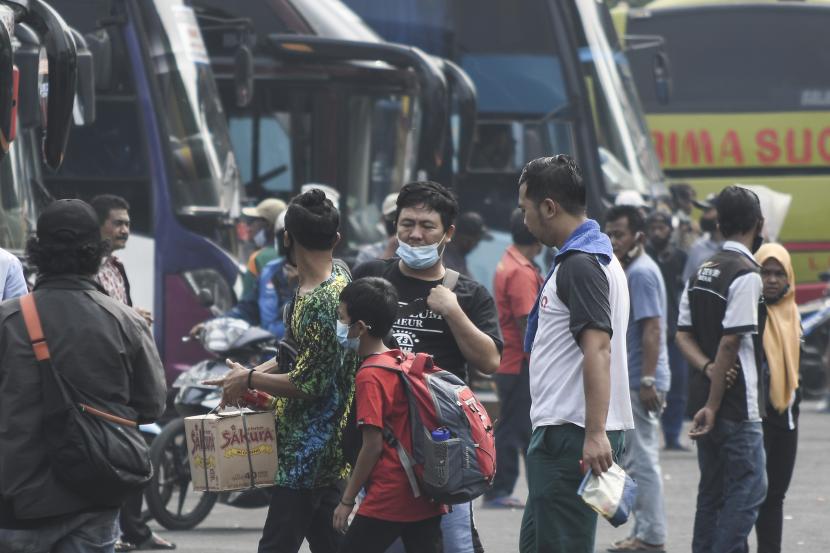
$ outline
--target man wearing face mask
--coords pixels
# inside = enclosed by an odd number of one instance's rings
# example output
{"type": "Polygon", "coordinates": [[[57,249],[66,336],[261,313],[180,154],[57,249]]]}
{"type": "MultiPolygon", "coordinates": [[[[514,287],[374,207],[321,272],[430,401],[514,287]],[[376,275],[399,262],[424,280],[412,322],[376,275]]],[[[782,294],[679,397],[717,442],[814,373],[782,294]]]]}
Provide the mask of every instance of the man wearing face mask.
{"type": "Polygon", "coordinates": [[[275,228],[277,218],[286,208],[285,202],[276,198],[267,198],[254,207],[247,207],[242,209],[242,214],[249,219],[248,224],[249,231],[255,250],[248,259],[247,266],[247,271],[243,276],[243,288],[242,297],[256,297],[256,287],[257,281],[265,265],[278,257],[278,252],[274,246],[275,228]]]}
{"type": "MultiPolygon", "coordinates": [[[[376,276],[384,278],[395,286],[399,299],[400,311],[391,331],[401,350],[409,352],[433,354],[436,364],[466,380],[468,365],[486,374],[492,374],[498,369],[503,345],[495,304],[486,287],[460,274],[454,287],[443,286],[446,272],[442,257],[447,243],[453,238],[458,207],[456,200],[446,188],[433,181],[407,183],[399,193],[396,212],[398,247],[396,258],[373,261],[355,268],[354,277],[376,276]]],[[[448,553],[483,551],[473,521],[472,504],[455,505],[453,511],[443,517],[444,551],[448,553]]]]}
{"type": "Polygon", "coordinates": [[[664,551],[667,529],[659,454],[659,422],[664,400],[670,384],[670,376],[665,338],[666,332],[666,291],[661,272],[652,258],[644,252],[645,222],[640,210],[630,204],[612,207],[606,214],[605,231],[610,238],[614,254],[623,266],[628,283],[631,309],[627,330],[627,348],[630,398],[634,417],[634,429],[626,430],[623,466],[638,485],[638,495],[632,511],[635,521],[629,537],[615,543],[608,551],[614,552],[649,551],[664,551]]]}
{"type": "Polygon", "coordinates": [[[718,223],[726,239],[721,251],[705,261],[687,284],[681,299],[676,342],[691,367],[688,414],[694,417],[690,437],[697,442],[700,476],[692,546],[693,553],[726,553],[746,550],[746,540],[754,525],[767,491],[762,423],[765,414],[766,394],[761,360],[764,319],[760,267],[752,255],[761,245],[764,220],[758,198],[752,191],[736,186],[728,186],[718,196],[718,223]],[[737,367],[737,376],[731,386],[727,384],[727,374],[733,367],[737,367]]]}
{"type": "Polygon", "coordinates": [[[690,277],[695,274],[700,264],[720,250],[725,239],[718,226],[717,196],[711,195],[703,202],[694,203],[704,211],[700,219],[700,227],[704,234],[693,245],[689,250],[687,260],[683,272],[683,281],[687,282],[690,277]]]}
{"type": "Polygon", "coordinates": [[[666,319],[667,329],[666,339],[671,377],[671,384],[666,399],[666,405],[662,415],[662,423],[666,450],[686,450],[680,440],[687,395],[688,381],[688,367],[674,340],[676,332],[679,303],[684,284],[682,276],[687,257],[686,253],[672,243],[673,228],[671,214],[657,210],[647,216],[646,225],[647,242],[645,247],[646,252],[659,266],[666,287],[667,315],[666,319]]]}

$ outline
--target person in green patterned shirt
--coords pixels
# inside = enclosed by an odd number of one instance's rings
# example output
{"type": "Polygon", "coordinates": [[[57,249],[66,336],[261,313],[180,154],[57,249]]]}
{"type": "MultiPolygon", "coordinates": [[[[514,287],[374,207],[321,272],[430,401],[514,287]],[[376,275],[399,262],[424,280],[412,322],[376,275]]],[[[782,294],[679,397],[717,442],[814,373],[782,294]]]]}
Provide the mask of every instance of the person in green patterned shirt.
{"type": "Polygon", "coordinates": [[[338,240],[339,215],[335,207],[320,190],[314,189],[294,198],[287,210],[285,241],[288,261],[298,267],[299,286],[289,324],[299,350],[293,370],[286,374],[268,374],[247,369],[230,361],[232,371],[223,379],[210,382],[223,386],[223,403],[235,403],[249,387],[275,395],[279,398],[276,409],[279,464],[271,503],[259,547],[259,553],[296,553],[306,538],[315,553],[335,553],[342,537],[331,525],[333,513],[341,499],[343,481],[348,475],[349,467],[343,455],[341,440],[352,403],[355,375],[360,362],[356,353],[341,346],[335,334],[340,291],[351,281],[346,271],[333,263],[332,251],[338,240]]]}

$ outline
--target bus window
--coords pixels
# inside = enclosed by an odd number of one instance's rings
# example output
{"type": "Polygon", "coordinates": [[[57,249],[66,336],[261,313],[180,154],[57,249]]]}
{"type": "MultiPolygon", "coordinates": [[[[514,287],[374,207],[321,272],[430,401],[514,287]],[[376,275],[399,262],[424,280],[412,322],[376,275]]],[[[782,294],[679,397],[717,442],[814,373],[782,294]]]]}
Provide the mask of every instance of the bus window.
{"type": "Polygon", "coordinates": [[[271,194],[275,193],[290,194],[293,188],[293,178],[291,148],[291,117],[289,113],[281,112],[276,112],[260,119],[259,132],[259,165],[257,179],[263,188],[271,194]]]}
{"type": "MultiPolygon", "coordinates": [[[[673,85],[671,100],[666,106],[657,101],[654,86],[640,86],[640,93],[647,113],[711,113],[784,111],[808,109],[827,109],[830,104],[830,89],[826,71],[830,64],[830,49],[820,46],[826,42],[828,19],[826,7],[800,6],[788,2],[786,6],[755,6],[751,10],[741,6],[719,6],[714,9],[697,8],[686,10],[654,11],[650,16],[631,17],[627,32],[638,35],[663,35],[666,39],[666,50],[671,60],[673,85]]],[[[644,51],[632,53],[630,57],[634,73],[640,83],[653,82],[652,71],[653,56],[644,51]]]]}
{"type": "Polygon", "coordinates": [[[348,99],[348,123],[344,164],[347,168],[346,201],[349,246],[354,248],[384,238],[384,231],[378,228],[381,205],[387,194],[394,191],[395,184],[412,180],[415,161],[415,149],[418,139],[413,123],[417,107],[408,95],[395,94],[370,96],[356,94],[348,99]]]}
{"type": "Polygon", "coordinates": [[[104,89],[99,82],[96,98],[96,121],[90,126],[72,126],[63,165],[57,174],[43,172],[43,179],[50,192],[57,198],[77,197],[88,200],[101,193],[115,194],[124,197],[131,206],[131,225],[134,233],[152,235],[152,198],[148,156],[145,150],[144,130],[139,121],[140,110],[131,73],[129,71],[130,63],[122,35],[113,28],[95,30],[91,34],[110,43],[112,51],[112,77],[104,89]]]}

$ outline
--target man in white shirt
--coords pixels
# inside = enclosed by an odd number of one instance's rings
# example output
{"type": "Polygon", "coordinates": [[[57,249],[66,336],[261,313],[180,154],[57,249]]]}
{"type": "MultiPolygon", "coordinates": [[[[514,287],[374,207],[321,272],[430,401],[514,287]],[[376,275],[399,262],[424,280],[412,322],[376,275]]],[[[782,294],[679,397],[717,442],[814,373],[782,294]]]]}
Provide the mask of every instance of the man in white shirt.
{"type": "Polygon", "coordinates": [[[525,509],[520,538],[520,552],[569,553],[593,553],[597,516],[576,494],[584,472],[589,469],[598,474],[607,471],[621,453],[624,430],[634,428],[628,386],[626,335],[629,312],[629,296],[625,273],[613,253],[610,241],[596,222],[586,217],[585,189],[579,168],[570,156],[558,155],[532,161],[526,165],[519,180],[519,207],[524,211],[526,226],[543,244],[560,248],[552,270],[529,317],[525,348],[530,350],[531,419],[533,432],[527,455],[529,497],[525,509]]]}

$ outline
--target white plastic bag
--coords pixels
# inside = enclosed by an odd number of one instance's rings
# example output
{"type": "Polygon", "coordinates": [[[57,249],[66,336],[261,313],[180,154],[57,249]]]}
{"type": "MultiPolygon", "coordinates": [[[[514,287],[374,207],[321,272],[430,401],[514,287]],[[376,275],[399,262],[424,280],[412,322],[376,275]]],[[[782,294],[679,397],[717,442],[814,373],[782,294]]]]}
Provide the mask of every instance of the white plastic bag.
{"type": "Polygon", "coordinates": [[[625,472],[621,467],[614,463],[608,471],[600,475],[595,475],[590,469],[585,476],[577,492],[584,502],[610,522],[613,526],[618,527],[627,521],[637,495],[637,485],[625,472]]]}

